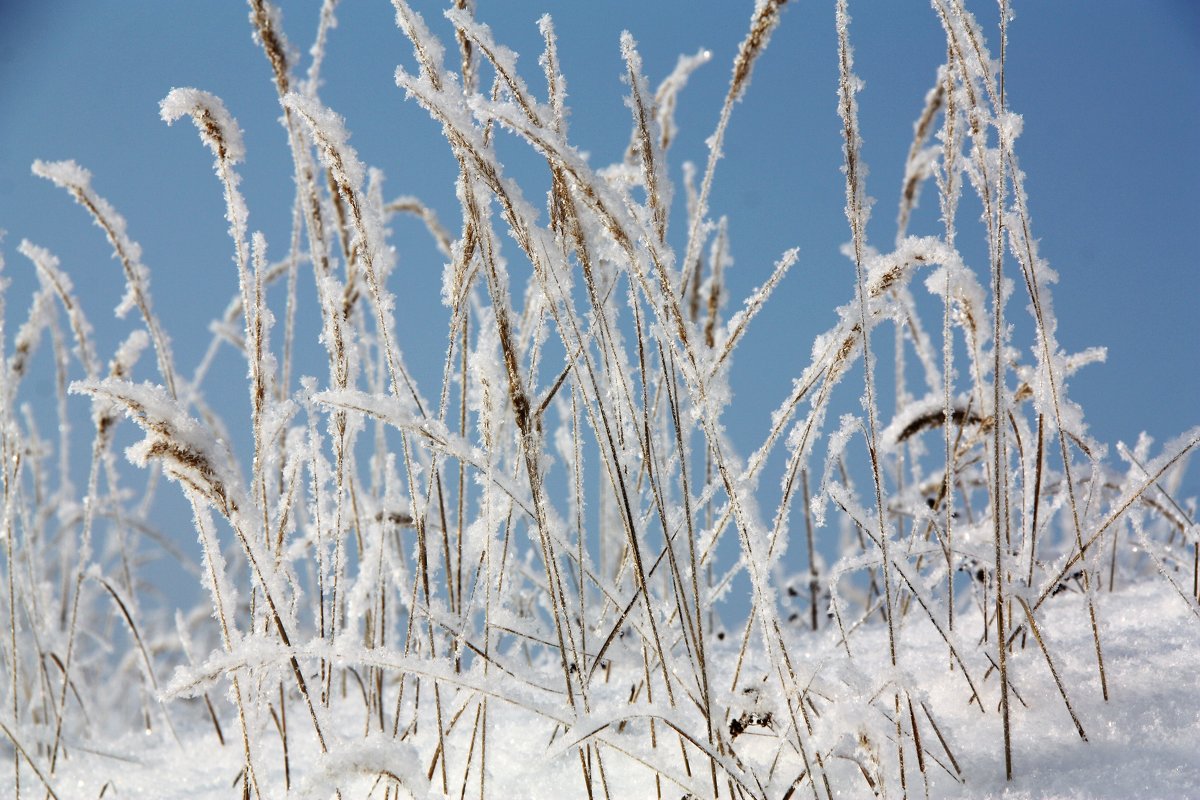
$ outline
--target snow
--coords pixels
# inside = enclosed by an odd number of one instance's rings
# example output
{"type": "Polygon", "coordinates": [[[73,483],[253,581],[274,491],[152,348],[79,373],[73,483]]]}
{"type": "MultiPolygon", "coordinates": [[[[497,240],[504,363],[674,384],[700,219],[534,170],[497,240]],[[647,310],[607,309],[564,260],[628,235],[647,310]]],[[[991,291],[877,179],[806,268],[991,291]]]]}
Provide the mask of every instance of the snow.
{"type": "MultiPolygon", "coordinates": [[[[1009,658],[1014,685],[1025,703],[1014,702],[1013,781],[1005,783],[998,713],[994,709],[995,677],[984,680],[986,714],[969,702],[961,677],[947,669],[945,645],[929,627],[911,623],[902,633],[901,669],[911,675],[943,674],[922,696],[949,742],[966,782],[955,779],[948,757],[926,765],[929,798],[1085,798],[1186,797],[1200,785],[1200,754],[1193,742],[1200,725],[1200,706],[1190,700],[1200,691],[1198,620],[1163,582],[1146,582],[1101,595],[1100,627],[1112,700],[1106,703],[1100,696],[1085,600],[1081,594],[1065,594],[1049,607],[1041,623],[1053,631],[1056,661],[1088,739],[1079,739],[1033,638],[1009,658]]],[[[52,784],[59,797],[97,797],[104,787],[123,798],[228,798],[243,757],[227,721],[225,746],[218,742],[211,726],[194,713],[175,713],[180,743],[144,730],[98,745],[71,742],[52,784]]],[[[348,798],[365,795],[382,769],[398,774],[413,797],[443,797],[438,781],[423,779],[436,742],[426,738],[422,747],[378,733],[362,735],[362,706],[351,693],[336,698],[324,719],[344,735],[340,747],[323,757],[301,719],[293,719],[289,747],[291,781],[301,797],[331,797],[336,784],[348,798]]],[[[555,798],[580,795],[579,763],[574,747],[550,746],[556,714],[546,718],[522,706],[493,699],[489,704],[487,797],[555,798]]],[[[653,797],[653,773],[619,754],[620,736],[604,754],[614,797],[653,797]]],[[[853,635],[858,672],[881,681],[888,671],[885,628],[876,624],[853,635]]],[[[283,771],[278,737],[260,730],[255,761],[261,786],[283,787],[283,771]]],[[[821,665],[832,642],[826,639],[795,650],[814,680],[837,678],[821,665]]],[[[865,796],[866,788],[847,763],[830,768],[842,796],[865,796]]],[[[472,708],[488,690],[488,683],[444,673],[448,682],[477,686],[466,705],[472,708]]],[[[923,780],[909,752],[909,795],[923,796],[923,780]]],[[[966,632],[980,628],[978,615],[966,615],[958,622],[966,632]]],[[[0,775],[0,793],[12,796],[12,773],[0,775]]],[[[750,726],[742,736],[767,742],[766,731],[750,726]]],[[[579,719],[572,730],[584,732],[604,725],[579,719]]],[[[937,738],[918,710],[922,737],[937,738]]],[[[882,759],[895,757],[884,743],[882,759]]],[[[461,770],[461,751],[451,761],[461,770]]]]}

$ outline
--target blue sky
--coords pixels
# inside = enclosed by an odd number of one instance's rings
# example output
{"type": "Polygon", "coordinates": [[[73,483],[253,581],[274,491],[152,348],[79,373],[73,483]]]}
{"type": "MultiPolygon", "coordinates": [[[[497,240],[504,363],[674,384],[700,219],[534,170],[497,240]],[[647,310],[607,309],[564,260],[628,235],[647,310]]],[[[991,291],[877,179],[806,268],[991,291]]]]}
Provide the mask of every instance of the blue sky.
{"type": "MultiPolygon", "coordinates": [[[[189,373],[204,351],[208,322],[219,316],[237,287],[220,188],[191,125],[169,128],[158,119],[158,103],[173,86],[195,86],[221,96],[246,133],[248,156],[242,172],[252,228],[264,231],[274,258],[286,252],[291,219],[290,163],[267,63],[251,39],[245,4],[193,0],[24,3],[0,2],[0,211],[10,332],[19,324],[34,284],[32,268],[15,250],[22,237],[53,250],[73,277],[106,358],[130,328],[110,314],[124,290],[104,237],[64,192],[29,174],[32,160],[74,159],[94,173],[94,187],[122,211],[151,271],[155,304],[172,337],[181,371],[189,373]]],[[[1099,439],[1132,441],[1143,428],[1161,441],[1200,421],[1200,326],[1196,232],[1200,217],[1200,7],[1186,1],[1059,0],[1018,3],[1010,32],[1007,85],[1010,106],[1025,117],[1018,148],[1042,253],[1061,276],[1055,298],[1061,342],[1068,350],[1107,345],[1110,361],[1077,374],[1070,387],[1099,439]]],[[[760,284],[785,249],[800,246],[800,261],[746,340],[734,373],[738,417],[729,423],[747,451],[761,436],[770,413],[806,362],[812,337],[834,324],[833,309],[853,296],[854,268],[837,250],[850,236],[844,219],[832,2],[803,2],[788,10],[733,120],[716,180],[712,210],[730,217],[735,265],[730,277],[735,298],[760,284]]],[[[734,53],[746,29],[750,2],[483,2],[478,13],[499,39],[520,53],[529,85],[539,86],[537,16],[553,14],[569,93],[571,137],[599,166],[617,159],[629,138],[618,37],[624,27],[636,38],[652,85],[672,68],[678,55],[709,47],[714,59],[694,75],[680,102],[671,176],[678,186],[682,159],[703,163],[734,53]]],[[[361,159],[385,170],[388,195],[418,194],[455,228],[454,163],[434,124],[392,82],[396,64],[411,65],[411,51],[385,0],[344,0],[330,41],[321,99],[344,116],[361,159]]],[[[897,194],[913,124],[945,50],[941,28],[925,3],[851,3],[857,72],[867,85],[859,97],[870,193],[876,200],[869,236],[881,248],[892,242],[897,194]]],[[[430,394],[440,368],[445,328],[438,300],[442,263],[418,227],[394,225],[404,285],[391,288],[434,314],[397,320],[407,359],[430,394]]],[[[209,383],[209,401],[245,411],[244,364],[228,355],[219,365],[232,380],[209,383]]],[[[319,1],[282,2],[288,36],[301,52],[311,44],[319,1]]],[[[438,3],[416,2],[436,32],[451,40],[438,3]]],[[[541,181],[536,160],[514,145],[512,167],[541,181]]],[[[932,191],[916,232],[938,232],[932,191]]],[[[994,25],[995,3],[972,3],[981,20],[994,25]]],[[[1028,324],[1020,295],[1009,309],[1017,325],[1028,324]]],[[[993,55],[1000,44],[989,26],[993,55]]]]}

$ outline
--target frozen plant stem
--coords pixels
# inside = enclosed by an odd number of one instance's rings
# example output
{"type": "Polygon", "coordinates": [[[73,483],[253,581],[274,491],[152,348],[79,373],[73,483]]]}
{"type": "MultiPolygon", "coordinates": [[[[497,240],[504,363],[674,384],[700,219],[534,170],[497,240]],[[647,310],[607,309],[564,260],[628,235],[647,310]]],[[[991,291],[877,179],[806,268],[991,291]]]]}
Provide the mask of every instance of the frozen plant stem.
{"type": "MultiPolygon", "coordinates": [[[[859,333],[863,364],[864,396],[867,415],[867,445],[871,467],[879,542],[881,551],[884,604],[888,633],[889,660],[894,671],[897,666],[897,649],[891,575],[890,534],[884,518],[883,491],[883,475],[880,467],[877,444],[877,414],[867,304],[867,283],[864,263],[865,231],[867,216],[860,137],[858,127],[856,94],[858,80],[853,71],[852,53],[849,42],[849,18],[847,0],[837,0],[836,16],[838,36],[840,101],[839,110],[843,123],[846,189],[846,215],[851,228],[855,267],[859,333]]],[[[893,695],[895,730],[901,784],[907,797],[903,733],[901,723],[899,687],[895,687],[893,695]]]]}
{"type": "MultiPolygon", "coordinates": [[[[991,206],[985,209],[993,235],[990,239],[993,313],[992,418],[992,514],[993,528],[996,636],[999,665],[1004,756],[1006,780],[1011,781],[1013,776],[1007,652],[1008,646],[1005,630],[1006,598],[1006,568],[1003,557],[1009,529],[1008,510],[1008,479],[1006,443],[1007,413],[1004,403],[1005,364],[1004,281],[1003,277],[1005,178],[1005,141],[1001,133],[1000,166],[996,171],[994,195],[989,198],[991,206]]],[[[1001,0],[1001,43],[999,117],[1004,118],[1005,45],[1007,38],[1007,0],[1001,0]]]]}

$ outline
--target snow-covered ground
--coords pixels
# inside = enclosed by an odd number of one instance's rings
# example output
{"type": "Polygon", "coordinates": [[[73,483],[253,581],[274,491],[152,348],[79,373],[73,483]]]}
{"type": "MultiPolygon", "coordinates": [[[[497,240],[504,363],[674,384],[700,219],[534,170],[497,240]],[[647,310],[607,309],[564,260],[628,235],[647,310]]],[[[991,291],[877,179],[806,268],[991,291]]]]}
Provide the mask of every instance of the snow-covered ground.
{"type": "MultiPolygon", "coordinates": [[[[1013,699],[1013,780],[1006,783],[994,673],[983,682],[986,712],[971,703],[961,675],[946,668],[946,649],[929,626],[914,624],[902,634],[901,670],[922,679],[928,704],[964,778],[954,778],[943,747],[928,745],[940,763],[925,762],[925,779],[908,752],[908,796],[954,798],[1179,798],[1200,796],[1200,751],[1194,741],[1200,726],[1200,619],[1165,582],[1153,581],[1098,596],[1097,610],[1111,700],[1102,700],[1086,603],[1081,595],[1062,595],[1049,605],[1041,624],[1053,632],[1054,659],[1088,741],[1080,740],[1042,655],[1031,638],[1010,659],[1013,699]]],[[[71,747],[51,785],[60,798],[228,798],[234,796],[243,753],[227,722],[227,744],[220,746],[211,726],[180,726],[178,745],[165,736],[135,735],[99,748],[71,747]]],[[[385,797],[382,769],[397,775],[419,797],[443,798],[437,770],[432,782],[423,777],[433,755],[381,734],[343,739],[342,750],[322,759],[297,710],[291,716],[290,765],[293,797],[331,797],[338,786],[346,798],[385,797]]],[[[489,705],[486,798],[555,798],[584,796],[577,749],[562,744],[586,732],[586,720],[551,743],[552,725],[537,722],[528,711],[493,700],[489,705]]],[[[611,798],[655,797],[653,773],[619,754],[620,734],[603,750],[611,798]]],[[[285,795],[279,740],[264,734],[255,738],[260,785],[267,797],[285,795]]],[[[861,672],[886,674],[886,631],[879,626],[854,634],[852,652],[861,672]]],[[[871,796],[853,761],[827,757],[828,772],[835,797],[871,796]]],[[[806,669],[818,672],[814,684],[837,679],[816,670],[829,640],[797,652],[806,669]]],[[[452,797],[461,792],[462,753],[450,758],[452,797]]],[[[25,767],[22,772],[25,796],[42,796],[37,778],[25,767]]],[[[361,705],[338,720],[347,732],[363,724],[361,705]]],[[[12,769],[0,781],[0,796],[14,797],[12,769]]],[[[686,791],[663,779],[662,796],[675,798],[686,791]]],[[[776,741],[752,726],[741,736],[776,741]]],[[[478,775],[468,781],[467,796],[479,796],[478,775]]],[[[884,785],[881,794],[902,797],[902,786],[884,785]]],[[[469,717],[477,704],[451,699],[449,706],[464,706],[469,717]]],[[[965,633],[979,622],[967,615],[960,622],[965,633]]],[[[879,754],[884,760],[896,757],[888,744],[879,754]]],[[[922,737],[936,737],[922,718],[922,737]]],[[[792,796],[812,796],[807,783],[792,796]]],[[[755,759],[752,743],[742,756],[755,759]]]]}

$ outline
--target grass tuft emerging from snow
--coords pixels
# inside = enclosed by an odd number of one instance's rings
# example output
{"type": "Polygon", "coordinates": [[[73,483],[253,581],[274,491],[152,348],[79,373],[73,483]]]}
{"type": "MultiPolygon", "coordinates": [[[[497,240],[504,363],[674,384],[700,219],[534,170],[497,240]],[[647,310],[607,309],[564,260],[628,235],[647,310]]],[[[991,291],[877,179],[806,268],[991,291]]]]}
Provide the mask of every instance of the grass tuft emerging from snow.
{"type": "Polygon", "coordinates": [[[388,201],[382,177],[348,143],[352,125],[320,98],[317,76],[337,3],[325,2],[305,81],[271,2],[251,0],[251,25],[271,70],[294,170],[294,231],[283,259],[271,263],[241,191],[242,129],[218,97],[197,89],[172,89],[160,107],[167,123],[188,115],[211,153],[232,241],[231,301],[191,377],[177,362],[134,235],[82,166],[37,162],[33,171],[62,188],[106,235],[123,270],[131,332],[114,354],[97,354],[87,307],[48,249],[21,243],[41,282],[26,318],[0,332],[3,614],[0,794],[13,797],[674,798],[1184,796],[1200,784],[1194,739],[1200,645],[1200,537],[1194,500],[1180,496],[1181,474],[1200,427],[1159,448],[1147,438],[1110,456],[1068,394],[1069,377],[1104,353],[1063,351],[1049,295],[1057,277],[1039,255],[1016,146],[1022,124],[1004,97],[1008,6],[1001,0],[998,60],[963,0],[933,0],[948,56],[916,117],[891,246],[871,241],[848,4],[836,2],[842,154],[849,261],[845,298],[754,442],[735,441],[725,427],[739,412],[732,360],[788,368],[777,352],[751,353],[748,333],[801,256],[790,248],[747,297],[730,296],[730,225],[715,214],[724,133],[785,15],[783,1],[758,0],[747,22],[703,168],[673,166],[676,96],[710,53],[687,57],[654,88],[632,35],[622,36],[629,145],[617,163],[597,167],[573,142],[553,20],[542,17],[541,74],[528,75],[465,1],[447,13],[456,42],[445,44],[404,0],[392,2],[413,57],[394,74],[400,91],[430,114],[458,166],[455,221],[408,194],[388,201]],[[443,257],[443,329],[406,342],[396,321],[415,306],[389,227],[399,214],[421,219],[443,257]],[[178,557],[204,594],[198,607],[169,614],[138,572],[146,548],[177,549],[158,529],[191,526],[199,558],[178,557]],[[58,440],[43,439],[21,393],[44,338],[58,379],[58,440]],[[227,348],[244,362],[245,415],[222,416],[205,402],[214,357],[227,348]],[[502,156],[516,142],[542,161],[550,190],[502,156]],[[918,236],[908,230],[920,191],[934,195],[941,217],[918,236]],[[405,357],[435,347],[441,381],[421,383],[405,357]],[[191,515],[162,522],[155,498],[179,490],[191,515]],[[87,459],[86,485],[72,483],[69,459],[87,459]]]}

